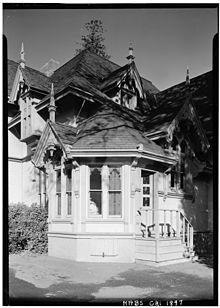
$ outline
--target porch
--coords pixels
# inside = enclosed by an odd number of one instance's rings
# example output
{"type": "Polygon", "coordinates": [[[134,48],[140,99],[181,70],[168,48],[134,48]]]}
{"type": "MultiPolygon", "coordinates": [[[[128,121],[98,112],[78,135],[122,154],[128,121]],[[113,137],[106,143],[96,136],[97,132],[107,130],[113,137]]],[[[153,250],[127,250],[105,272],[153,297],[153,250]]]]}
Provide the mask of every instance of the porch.
{"type": "Polygon", "coordinates": [[[193,226],[180,210],[166,209],[157,209],[143,208],[138,211],[137,215],[135,247],[135,258],[136,262],[155,263],[164,262],[183,261],[194,256],[193,247],[193,226]]]}

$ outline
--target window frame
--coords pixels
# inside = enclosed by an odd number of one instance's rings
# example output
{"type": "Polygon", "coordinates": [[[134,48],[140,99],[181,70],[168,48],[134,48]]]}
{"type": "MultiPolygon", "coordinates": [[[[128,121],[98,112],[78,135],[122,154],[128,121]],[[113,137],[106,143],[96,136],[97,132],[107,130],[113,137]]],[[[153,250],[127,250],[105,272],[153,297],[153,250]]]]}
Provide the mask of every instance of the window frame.
{"type": "Polygon", "coordinates": [[[107,183],[108,191],[108,211],[107,213],[108,217],[113,218],[118,217],[116,218],[121,218],[122,216],[122,168],[117,166],[108,166],[108,185],[107,183]],[[110,214],[110,193],[114,193],[115,192],[119,192],[120,194],[120,210],[121,214],[110,214]],[[119,169],[120,179],[120,189],[114,190],[110,189],[110,169],[119,169]]]}
{"type": "Polygon", "coordinates": [[[94,166],[89,166],[89,199],[88,197],[89,203],[87,207],[87,214],[88,218],[103,218],[103,187],[102,166],[100,165],[92,165],[94,166]],[[90,215],[91,198],[90,195],[91,192],[100,192],[101,194],[101,214],[94,215],[90,215]],[[101,180],[101,188],[99,189],[91,189],[91,170],[97,169],[100,170],[101,180]]]}
{"type": "Polygon", "coordinates": [[[65,171],[65,194],[66,200],[65,198],[66,206],[66,215],[68,216],[72,216],[73,212],[73,205],[72,198],[73,184],[72,171],[72,167],[70,166],[66,166],[65,171]],[[68,191],[67,189],[68,173],[69,171],[70,173],[70,186],[68,191]],[[69,199],[70,201],[70,208],[69,205],[69,199]]]}
{"type": "Polygon", "coordinates": [[[186,182],[185,165],[186,153],[181,151],[181,146],[184,141],[185,143],[186,149],[188,146],[185,140],[183,139],[180,144],[177,139],[178,144],[177,145],[177,149],[172,151],[174,152],[173,153],[179,156],[177,157],[179,158],[177,164],[171,169],[170,176],[169,188],[171,192],[185,192],[186,186],[186,182]]]}
{"type": "Polygon", "coordinates": [[[56,167],[55,169],[56,175],[56,216],[60,218],[62,215],[62,170],[61,165],[60,167],[56,167]],[[57,191],[57,175],[59,171],[60,173],[60,191],[57,191]],[[60,204],[59,202],[60,199],[60,204]]]}
{"type": "Polygon", "coordinates": [[[124,212],[123,203],[123,172],[122,165],[121,163],[105,164],[99,164],[95,163],[97,164],[89,164],[88,167],[88,198],[86,212],[86,218],[90,221],[98,220],[99,221],[106,220],[110,220],[114,219],[119,220],[123,220],[123,215],[124,217],[123,210],[124,212]],[[109,169],[112,168],[118,168],[120,169],[121,183],[121,191],[120,189],[121,195],[120,208],[121,214],[119,215],[110,215],[109,212],[109,169]],[[99,168],[101,172],[101,191],[101,198],[102,214],[91,216],[89,215],[90,195],[90,173],[91,168],[99,168]],[[104,173],[103,170],[107,167],[106,171],[104,173]]]}

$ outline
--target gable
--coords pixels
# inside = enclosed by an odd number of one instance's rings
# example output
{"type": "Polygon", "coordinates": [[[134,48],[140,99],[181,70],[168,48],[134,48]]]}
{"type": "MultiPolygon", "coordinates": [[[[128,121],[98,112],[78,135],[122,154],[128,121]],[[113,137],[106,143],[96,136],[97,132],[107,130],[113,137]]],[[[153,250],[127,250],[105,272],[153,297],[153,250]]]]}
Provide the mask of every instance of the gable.
{"type": "Polygon", "coordinates": [[[175,133],[180,135],[182,133],[183,135],[188,137],[191,141],[194,147],[194,150],[205,152],[206,152],[209,147],[209,143],[204,130],[202,126],[195,108],[193,104],[193,102],[186,101],[186,102],[177,115],[168,127],[167,130],[167,136],[168,140],[172,140],[174,132],[175,133]]]}
{"type": "Polygon", "coordinates": [[[17,70],[14,79],[10,95],[9,100],[10,103],[13,104],[17,101],[18,104],[18,97],[20,93],[25,89],[23,88],[25,87],[21,87],[21,82],[23,82],[23,86],[24,86],[24,79],[21,71],[19,66],[18,65],[17,70]]]}
{"type": "Polygon", "coordinates": [[[135,110],[140,100],[144,100],[146,97],[145,92],[143,88],[142,82],[134,62],[130,63],[132,64],[128,64],[111,73],[108,77],[105,78],[101,86],[102,91],[112,98],[116,103],[126,107],[130,109],[135,110]]]}
{"type": "Polygon", "coordinates": [[[9,98],[12,90],[12,89],[16,74],[17,73],[18,63],[12,60],[8,60],[8,96],[9,98]]]}
{"type": "Polygon", "coordinates": [[[56,132],[53,128],[50,121],[48,121],[43,132],[39,141],[34,155],[32,159],[33,164],[38,168],[43,168],[45,164],[46,155],[50,155],[50,150],[51,151],[54,152],[55,150],[60,149],[63,153],[65,158],[66,156],[67,158],[67,153],[64,145],[60,139],[56,132]]]}

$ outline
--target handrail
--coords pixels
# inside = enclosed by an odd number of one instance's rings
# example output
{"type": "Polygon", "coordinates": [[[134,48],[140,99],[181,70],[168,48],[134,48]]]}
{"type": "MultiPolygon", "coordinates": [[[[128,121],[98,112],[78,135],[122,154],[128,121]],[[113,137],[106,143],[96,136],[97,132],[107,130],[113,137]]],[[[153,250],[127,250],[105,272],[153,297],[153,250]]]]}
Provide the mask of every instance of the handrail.
{"type": "Polygon", "coordinates": [[[179,210],[180,213],[185,219],[190,226],[191,227],[193,227],[191,223],[190,222],[182,212],[183,211],[179,210]]]}
{"type": "Polygon", "coordinates": [[[158,239],[163,238],[181,238],[183,243],[185,244],[187,248],[193,248],[193,226],[185,216],[181,210],[171,209],[160,209],[144,208],[140,208],[138,211],[140,218],[139,227],[143,237],[154,237],[158,239]]]}

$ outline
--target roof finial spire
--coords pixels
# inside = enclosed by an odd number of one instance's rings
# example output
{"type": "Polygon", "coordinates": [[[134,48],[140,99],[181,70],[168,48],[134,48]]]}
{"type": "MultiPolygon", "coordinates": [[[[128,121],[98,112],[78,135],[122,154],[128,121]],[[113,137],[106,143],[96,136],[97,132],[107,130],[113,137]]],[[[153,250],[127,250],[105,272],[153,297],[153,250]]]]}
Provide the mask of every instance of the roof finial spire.
{"type": "Polygon", "coordinates": [[[55,115],[56,109],[54,95],[54,86],[52,82],[51,86],[50,101],[50,103],[48,107],[49,113],[49,118],[51,122],[55,122],[55,115]]]}
{"type": "Polygon", "coordinates": [[[189,70],[189,68],[187,65],[186,79],[186,86],[189,86],[190,84],[189,70]]]}
{"type": "Polygon", "coordinates": [[[25,68],[25,61],[24,54],[25,56],[24,47],[23,41],[21,45],[20,58],[20,66],[23,68],[25,68]]]}
{"type": "Polygon", "coordinates": [[[129,54],[126,58],[128,59],[129,63],[132,63],[133,62],[135,57],[133,55],[133,48],[132,43],[130,43],[129,48],[129,54]]]}

